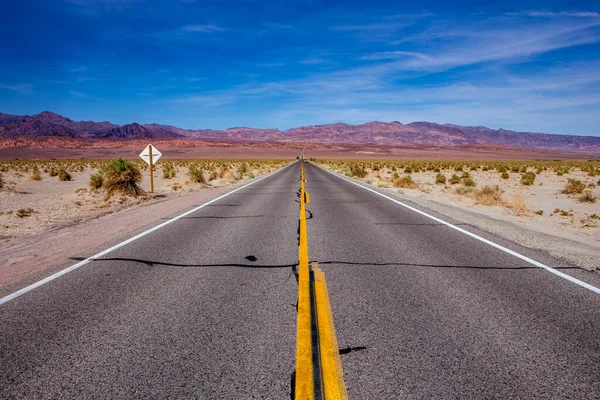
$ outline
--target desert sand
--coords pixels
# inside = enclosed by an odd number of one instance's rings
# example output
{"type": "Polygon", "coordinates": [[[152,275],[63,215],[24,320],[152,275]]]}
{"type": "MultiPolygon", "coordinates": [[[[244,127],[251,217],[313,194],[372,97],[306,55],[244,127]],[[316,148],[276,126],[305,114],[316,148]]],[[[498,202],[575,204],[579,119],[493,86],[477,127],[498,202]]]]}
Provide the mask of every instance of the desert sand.
{"type": "MultiPolygon", "coordinates": [[[[216,144],[193,147],[171,147],[168,142],[157,142],[157,147],[163,152],[165,160],[170,159],[260,159],[285,158],[294,159],[302,150],[306,150],[307,157],[318,159],[401,159],[476,160],[589,160],[600,160],[600,153],[574,152],[488,145],[447,147],[415,146],[400,147],[368,145],[326,145],[311,143],[292,143],[216,144]]],[[[118,157],[137,159],[138,155],[146,144],[135,147],[97,148],[38,148],[16,147],[0,148],[0,160],[29,159],[113,159],[118,157]]]]}

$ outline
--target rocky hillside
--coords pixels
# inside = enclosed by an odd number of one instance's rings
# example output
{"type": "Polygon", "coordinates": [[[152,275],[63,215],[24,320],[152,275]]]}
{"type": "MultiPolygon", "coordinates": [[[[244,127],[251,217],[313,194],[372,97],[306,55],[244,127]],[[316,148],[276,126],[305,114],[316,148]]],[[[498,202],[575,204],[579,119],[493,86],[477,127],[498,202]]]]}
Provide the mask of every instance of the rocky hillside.
{"type": "MultiPolygon", "coordinates": [[[[438,147],[453,146],[493,145],[594,152],[600,152],[600,136],[555,135],[551,134],[520,132],[501,129],[495,130],[480,126],[465,126],[419,122],[404,124],[396,121],[389,123],[375,121],[359,125],[352,125],[341,123],[300,127],[282,131],[275,129],[259,129],[244,127],[231,128],[224,130],[186,130],[168,125],[150,124],[140,125],[136,123],[119,126],[109,122],[73,121],[60,115],[46,111],[32,116],[17,116],[0,113],[0,139],[9,139],[44,137],[57,137],[51,142],[56,145],[60,140],[121,141],[158,139],[165,140],[201,140],[225,142],[305,142],[325,144],[379,145],[390,146],[434,146],[438,147]]],[[[19,140],[20,144],[28,141],[19,140]]]]}

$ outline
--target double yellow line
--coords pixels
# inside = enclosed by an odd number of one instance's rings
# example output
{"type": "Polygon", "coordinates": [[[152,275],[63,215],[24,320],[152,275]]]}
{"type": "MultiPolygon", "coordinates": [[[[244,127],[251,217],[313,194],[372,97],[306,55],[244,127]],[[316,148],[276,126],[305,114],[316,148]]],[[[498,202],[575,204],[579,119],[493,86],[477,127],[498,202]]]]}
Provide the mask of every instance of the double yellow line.
{"type": "Polygon", "coordinates": [[[295,399],[311,399],[347,399],[340,356],[326,284],[325,276],[316,263],[309,265],[308,250],[308,239],[306,219],[306,204],[311,202],[309,195],[305,190],[305,172],[303,159],[300,160],[302,168],[300,198],[299,252],[298,291],[297,341],[296,358],[295,399]]]}

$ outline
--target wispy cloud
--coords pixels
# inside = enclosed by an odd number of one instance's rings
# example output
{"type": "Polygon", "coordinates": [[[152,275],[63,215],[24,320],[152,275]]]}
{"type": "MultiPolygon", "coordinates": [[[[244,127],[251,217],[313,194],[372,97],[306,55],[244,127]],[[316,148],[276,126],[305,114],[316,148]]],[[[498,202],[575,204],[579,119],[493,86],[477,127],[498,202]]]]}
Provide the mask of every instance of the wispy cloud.
{"type": "Polygon", "coordinates": [[[66,2],[74,5],[85,14],[90,15],[100,14],[103,12],[108,12],[115,11],[122,12],[127,10],[139,3],[140,3],[144,0],[66,0],[66,2]]]}
{"type": "Polygon", "coordinates": [[[74,97],[81,98],[89,99],[93,97],[85,93],[77,91],[69,91],[68,94],[74,97]]]}
{"type": "Polygon", "coordinates": [[[510,20],[497,19],[476,24],[472,26],[448,27],[433,29],[410,40],[414,42],[429,40],[428,35],[438,39],[428,53],[397,50],[367,54],[362,56],[362,60],[394,60],[380,65],[374,69],[395,70],[421,70],[440,71],[457,67],[493,61],[509,62],[510,60],[517,61],[529,57],[560,49],[600,42],[600,33],[597,29],[600,25],[600,19],[583,21],[563,20],[521,26],[510,20]]]}
{"type": "Polygon", "coordinates": [[[80,72],[86,72],[90,70],[85,66],[77,66],[79,67],[74,67],[69,70],[71,72],[77,73],[80,72]]]}
{"type": "Polygon", "coordinates": [[[377,52],[361,56],[360,59],[363,60],[389,60],[408,57],[415,57],[421,59],[427,60],[431,60],[433,58],[422,53],[406,51],[386,51],[384,52],[377,52]]]}
{"type": "Polygon", "coordinates": [[[392,23],[386,22],[384,23],[375,23],[356,25],[342,25],[334,26],[330,27],[331,30],[338,31],[380,31],[378,30],[393,31],[398,30],[410,25],[410,23],[392,23]]]}
{"type": "Polygon", "coordinates": [[[566,17],[589,18],[600,18],[600,13],[593,11],[580,12],[564,11],[559,12],[541,11],[528,11],[530,12],[506,13],[506,15],[522,15],[534,17],[566,17]]]}
{"type": "Polygon", "coordinates": [[[22,94],[26,94],[33,93],[33,85],[29,84],[18,84],[14,85],[0,84],[0,89],[3,89],[22,94]]]}
{"type": "Polygon", "coordinates": [[[314,56],[310,57],[300,60],[299,63],[307,65],[317,65],[326,63],[326,60],[322,57],[317,57],[314,56]]]}
{"type": "Polygon", "coordinates": [[[143,1],[144,0],[66,0],[66,2],[74,4],[82,5],[99,4],[128,4],[135,3],[143,1]]]}
{"type": "Polygon", "coordinates": [[[89,77],[83,76],[81,77],[76,78],[76,81],[80,83],[88,81],[95,81],[99,79],[95,77],[89,77]]]}
{"type": "Polygon", "coordinates": [[[336,31],[395,31],[411,25],[417,21],[425,17],[432,16],[430,13],[420,13],[418,14],[400,14],[388,15],[380,17],[373,17],[369,22],[357,24],[348,24],[331,26],[330,29],[336,31]]]}
{"type": "Polygon", "coordinates": [[[187,32],[188,32],[211,33],[224,31],[224,29],[212,24],[193,24],[189,25],[186,25],[181,28],[182,31],[187,32]]]}
{"type": "Polygon", "coordinates": [[[285,63],[283,62],[267,62],[265,63],[261,63],[257,65],[260,67],[270,68],[281,67],[285,65],[285,63]]]}

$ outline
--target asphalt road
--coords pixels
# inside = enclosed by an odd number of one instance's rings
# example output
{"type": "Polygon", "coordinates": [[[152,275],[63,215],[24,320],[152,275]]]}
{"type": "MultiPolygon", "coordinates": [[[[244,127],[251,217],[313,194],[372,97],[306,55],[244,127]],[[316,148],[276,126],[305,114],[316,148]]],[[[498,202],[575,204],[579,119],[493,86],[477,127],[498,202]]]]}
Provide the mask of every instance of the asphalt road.
{"type": "MultiPolygon", "coordinates": [[[[297,236],[300,163],[296,164],[177,221],[0,307],[0,398],[122,398],[289,399],[295,352],[297,288],[292,269],[298,258],[297,236]]],[[[325,271],[349,397],[356,399],[487,399],[491,398],[600,399],[600,296],[307,164],[309,257],[325,271]]],[[[461,227],[599,287],[598,275],[581,271],[559,261],[465,225],[461,227]]]]}

